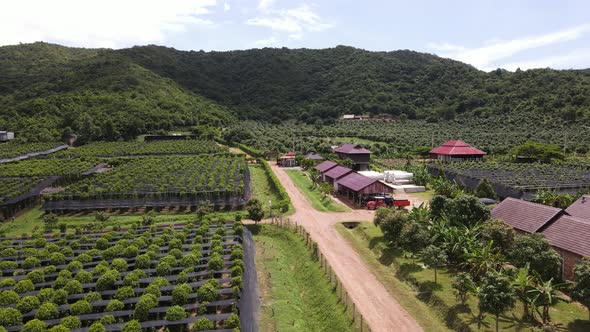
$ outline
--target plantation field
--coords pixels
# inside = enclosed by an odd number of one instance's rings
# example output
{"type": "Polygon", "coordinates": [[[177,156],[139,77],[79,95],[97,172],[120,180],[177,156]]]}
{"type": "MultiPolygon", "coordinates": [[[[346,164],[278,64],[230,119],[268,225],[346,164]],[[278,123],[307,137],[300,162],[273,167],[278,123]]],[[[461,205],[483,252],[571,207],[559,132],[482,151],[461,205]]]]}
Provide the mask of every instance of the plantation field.
{"type": "Polygon", "coordinates": [[[6,143],[0,143],[0,159],[7,158],[11,158],[27,154],[28,153],[43,151],[51,149],[64,144],[62,143],[56,142],[40,143],[28,143],[24,144],[11,142],[6,143]]]}
{"type": "Polygon", "coordinates": [[[295,170],[285,171],[295,184],[310,202],[313,208],[319,211],[338,212],[343,212],[350,211],[350,209],[343,205],[337,202],[330,197],[323,197],[318,188],[314,188],[312,182],[303,172],[295,170]]]}
{"type": "Polygon", "coordinates": [[[76,235],[46,239],[40,237],[27,240],[4,239],[0,265],[3,276],[0,280],[2,307],[0,311],[0,325],[13,332],[28,329],[38,330],[59,325],[71,329],[84,327],[103,328],[110,330],[125,330],[134,326],[144,329],[166,327],[177,329],[192,323],[195,330],[230,329],[240,326],[237,307],[242,286],[241,276],[244,269],[244,255],[241,245],[242,227],[240,223],[232,223],[202,221],[167,227],[141,226],[125,231],[76,235]]]}
{"type": "MultiPolygon", "coordinates": [[[[419,322],[426,331],[446,331],[450,330],[469,331],[495,331],[495,319],[493,315],[486,315],[480,324],[477,319],[478,309],[477,299],[473,297],[468,298],[466,305],[462,305],[456,298],[451,285],[451,281],[455,272],[449,268],[438,268],[438,283],[434,284],[434,269],[426,268],[416,258],[408,258],[398,249],[390,249],[384,239],[382,231],[372,223],[361,222],[355,229],[349,229],[340,224],[335,225],[338,232],[349,242],[388,290],[419,322]]],[[[551,318],[559,331],[570,331],[581,332],[590,329],[587,310],[577,303],[566,303],[560,302],[551,308],[551,318]]],[[[500,316],[500,331],[528,331],[533,328],[532,324],[522,319],[523,305],[519,301],[514,309],[500,316]]]]}
{"type": "Polygon", "coordinates": [[[130,198],[147,195],[162,196],[172,195],[179,196],[195,196],[203,193],[228,194],[244,194],[245,186],[246,163],[243,156],[227,154],[226,155],[181,157],[146,157],[129,159],[105,173],[99,173],[66,187],[65,192],[56,194],[50,197],[55,200],[66,199],[119,198],[130,198]]]}
{"type": "Polygon", "coordinates": [[[75,177],[80,176],[81,173],[88,171],[103,161],[96,158],[66,159],[55,159],[29,159],[21,161],[2,164],[0,164],[0,177],[19,177],[42,176],[56,176],[75,177]]]}
{"type": "Polygon", "coordinates": [[[186,154],[207,154],[226,153],[228,150],[212,141],[190,140],[165,140],[163,141],[153,141],[149,142],[139,141],[113,142],[96,142],[74,148],[58,153],[59,156],[68,156],[72,157],[93,156],[108,157],[138,155],[163,155],[186,154]]]}
{"type": "Polygon", "coordinates": [[[384,122],[368,121],[339,121],[321,126],[317,126],[291,121],[275,124],[250,121],[241,122],[233,127],[240,133],[230,138],[253,148],[265,151],[290,151],[295,145],[295,150],[306,153],[312,151],[322,153],[330,152],[330,146],[343,141],[348,137],[354,137],[349,144],[360,138],[364,141],[357,141],[381,156],[387,157],[410,151],[415,147],[437,145],[448,140],[459,138],[472,145],[491,153],[498,151],[505,153],[508,148],[524,143],[528,140],[560,145],[567,141],[567,150],[573,151],[579,148],[587,150],[590,145],[590,128],[581,124],[562,125],[563,122],[547,117],[540,120],[544,125],[539,126],[539,116],[524,112],[491,118],[481,117],[461,118],[433,123],[422,120],[384,122]]]}
{"type": "Polygon", "coordinates": [[[468,186],[474,188],[479,180],[485,178],[493,185],[495,190],[502,196],[513,196],[506,193],[524,191],[533,192],[539,190],[575,191],[587,190],[590,186],[590,168],[568,164],[559,165],[541,164],[500,163],[492,162],[462,162],[460,163],[432,164],[428,166],[432,174],[440,174],[441,169],[447,177],[457,180],[459,178],[468,186]]]}
{"type": "Polygon", "coordinates": [[[0,178],[0,205],[12,199],[27,193],[37,186],[41,182],[45,179],[44,178],[32,177],[18,177],[14,178],[0,178]]]}
{"type": "Polygon", "coordinates": [[[314,261],[304,242],[295,234],[288,230],[269,225],[249,226],[253,234],[256,245],[256,263],[262,301],[260,316],[260,330],[264,332],[289,331],[355,331],[347,314],[332,286],[326,279],[318,263],[314,261]]]}

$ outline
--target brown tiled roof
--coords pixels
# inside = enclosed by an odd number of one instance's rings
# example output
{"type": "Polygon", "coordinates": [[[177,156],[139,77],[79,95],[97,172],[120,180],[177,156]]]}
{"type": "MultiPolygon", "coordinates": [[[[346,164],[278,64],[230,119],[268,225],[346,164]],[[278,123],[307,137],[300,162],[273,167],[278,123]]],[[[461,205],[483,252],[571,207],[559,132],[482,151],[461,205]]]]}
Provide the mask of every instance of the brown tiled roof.
{"type": "Polygon", "coordinates": [[[567,214],[579,218],[590,220],[590,195],[584,195],[565,210],[567,214]]]}
{"type": "Polygon", "coordinates": [[[324,175],[332,179],[338,179],[345,175],[349,174],[349,173],[353,172],[353,170],[349,168],[341,166],[336,166],[327,171],[324,175]]]}
{"type": "Polygon", "coordinates": [[[570,216],[563,215],[547,227],[542,233],[551,245],[557,248],[565,250],[586,257],[590,257],[590,221],[570,216]]]}
{"type": "Polygon", "coordinates": [[[343,144],[335,149],[334,151],[339,153],[350,154],[371,154],[373,153],[369,150],[364,148],[359,145],[351,144],[343,144]]]}
{"type": "Polygon", "coordinates": [[[518,230],[530,233],[535,233],[546,224],[562,213],[561,209],[517,199],[511,198],[506,198],[491,211],[492,218],[502,220],[507,224],[518,230]]]}
{"type": "Polygon", "coordinates": [[[359,191],[378,181],[378,180],[367,177],[359,174],[355,172],[353,172],[338,180],[338,184],[350,189],[354,191],[359,191]]]}
{"type": "Polygon", "coordinates": [[[325,172],[330,169],[334,167],[338,166],[338,164],[334,162],[330,161],[325,161],[316,166],[314,168],[320,172],[325,172]]]}

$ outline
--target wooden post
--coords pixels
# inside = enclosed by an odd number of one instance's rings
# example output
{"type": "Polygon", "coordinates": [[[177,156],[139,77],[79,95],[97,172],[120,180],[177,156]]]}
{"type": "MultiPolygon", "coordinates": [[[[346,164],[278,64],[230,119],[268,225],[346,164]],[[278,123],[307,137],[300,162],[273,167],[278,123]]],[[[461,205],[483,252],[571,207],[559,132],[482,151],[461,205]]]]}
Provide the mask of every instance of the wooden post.
{"type": "Polygon", "coordinates": [[[355,322],[355,304],[353,301],[352,306],[352,321],[355,322]]]}
{"type": "Polygon", "coordinates": [[[360,332],[363,332],[363,317],[361,313],[360,318],[360,332]]]}

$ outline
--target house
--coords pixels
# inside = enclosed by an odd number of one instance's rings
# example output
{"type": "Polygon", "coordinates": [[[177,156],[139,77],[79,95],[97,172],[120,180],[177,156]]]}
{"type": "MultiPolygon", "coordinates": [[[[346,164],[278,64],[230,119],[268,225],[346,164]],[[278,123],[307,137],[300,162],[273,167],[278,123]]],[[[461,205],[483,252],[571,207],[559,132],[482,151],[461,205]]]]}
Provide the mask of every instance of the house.
{"type": "Polygon", "coordinates": [[[339,166],[338,164],[332,161],[325,161],[314,167],[314,169],[320,172],[322,182],[325,181],[326,181],[325,174],[327,171],[337,166],[339,166]]]}
{"type": "Polygon", "coordinates": [[[444,143],[440,146],[433,149],[429,152],[432,160],[433,159],[440,161],[465,161],[469,160],[472,161],[474,160],[479,161],[483,160],[483,156],[487,154],[485,152],[473,147],[466,143],[460,140],[451,140],[444,143]]]}
{"type": "Polygon", "coordinates": [[[347,175],[337,180],[336,183],[337,190],[340,194],[344,195],[349,199],[356,203],[360,204],[362,195],[364,194],[381,193],[393,193],[393,188],[377,180],[359,174],[355,172],[352,172],[347,175]]]}
{"type": "Polygon", "coordinates": [[[502,220],[520,233],[542,233],[551,245],[562,256],[562,277],[569,280],[573,277],[574,266],[585,257],[590,257],[590,195],[584,195],[565,210],[540,204],[512,198],[507,198],[496,206],[491,212],[492,218],[502,220]]]}
{"type": "Polygon", "coordinates": [[[277,162],[279,166],[284,167],[295,167],[296,165],[296,153],[291,151],[284,155],[280,157],[279,158],[278,162],[277,162]]]}
{"type": "Polygon", "coordinates": [[[355,115],[353,114],[346,114],[342,116],[342,119],[345,120],[353,120],[355,119],[355,115]]]}
{"type": "Polygon", "coordinates": [[[562,209],[518,199],[508,197],[498,204],[491,212],[492,218],[502,220],[507,224],[513,227],[518,233],[536,233],[547,224],[558,219],[563,213],[562,209]]]}
{"type": "Polygon", "coordinates": [[[336,166],[323,173],[323,175],[325,179],[324,181],[334,185],[335,192],[338,188],[337,185],[337,181],[342,178],[351,173],[354,172],[352,169],[346,167],[340,166],[336,166]]]}
{"type": "Polygon", "coordinates": [[[351,160],[353,163],[353,169],[357,171],[364,171],[369,170],[369,166],[372,152],[370,150],[366,149],[359,145],[351,144],[344,144],[340,146],[335,148],[334,151],[338,157],[344,160],[351,160]]]}
{"type": "Polygon", "coordinates": [[[3,142],[8,141],[14,139],[14,132],[2,131],[0,131],[0,142],[3,142]]]}

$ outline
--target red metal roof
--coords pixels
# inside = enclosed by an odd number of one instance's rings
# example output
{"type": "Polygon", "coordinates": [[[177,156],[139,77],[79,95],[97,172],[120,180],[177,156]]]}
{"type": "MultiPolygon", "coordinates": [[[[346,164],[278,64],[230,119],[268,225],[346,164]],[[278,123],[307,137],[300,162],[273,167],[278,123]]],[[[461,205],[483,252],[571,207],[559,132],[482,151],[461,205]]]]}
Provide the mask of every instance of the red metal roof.
{"type": "Polygon", "coordinates": [[[431,154],[450,155],[486,155],[485,152],[475,148],[464,142],[459,140],[451,140],[444,143],[440,146],[431,150],[430,152],[431,154]]]}
{"type": "Polygon", "coordinates": [[[330,161],[325,161],[314,167],[314,169],[318,170],[318,171],[323,173],[332,168],[338,166],[338,164],[334,162],[330,161]]]}
{"type": "Polygon", "coordinates": [[[376,182],[380,182],[378,180],[367,177],[354,172],[353,172],[338,180],[337,183],[351,190],[355,191],[359,191],[363,189],[376,182]]]}
{"type": "Polygon", "coordinates": [[[364,148],[359,145],[351,144],[343,144],[335,149],[334,151],[339,153],[350,154],[371,154],[373,153],[369,150],[364,148]]]}
{"type": "Polygon", "coordinates": [[[564,215],[548,226],[542,233],[551,245],[557,248],[565,250],[586,257],[590,257],[590,221],[588,220],[578,218],[564,215]]]}
{"type": "Polygon", "coordinates": [[[353,170],[349,168],[341,166],[336,166],[324,173],[325,176],[330,178],[333,179],[338,179],[345,175],[349,174],[349,173],[353,172],[353,170]]]}
{"type": "Polygon", "coordinates": [[[579,218],[590,220],[590,195],[584,195],[575,202],[565,210],[567,214],[579,218]]]}
{"type": "Polygon", "coordinates": [[[492,218],[502,220],[507,224],[518,230],[530,233],[534,233],[562,213],[561,209],[517,199],[511,198],[509,197],[497,205],[491,212],[492,218]]]}

